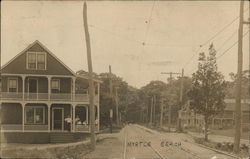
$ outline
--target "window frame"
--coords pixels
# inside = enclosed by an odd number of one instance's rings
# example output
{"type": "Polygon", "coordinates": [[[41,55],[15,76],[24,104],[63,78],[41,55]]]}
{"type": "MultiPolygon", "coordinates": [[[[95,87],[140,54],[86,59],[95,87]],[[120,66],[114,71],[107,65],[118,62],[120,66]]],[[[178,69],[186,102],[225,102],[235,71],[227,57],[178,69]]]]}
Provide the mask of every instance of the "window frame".
{"type": "Polygon", "coordinates": [[[25,110],[24,113],[25,111],[24,115],[25,119],[24,121],[26,122],[23,122],[27,125],[45,125],[45,106],[25,106],[25,110]],[[43,119],[42,123],[36,123],[35,117],[36,113],[36,108],[42,108],[43,112],[43,119]],[[33,123],[28,123],[27,120],[27,113],[26,115],[27,111],[27,108],[31,108],[34,109],[33,118],[34,116],[33,121],[33,123]]]}
{"type": "Polygon", "coordinates": [[[51,90],[58,90],[60,93],[60,82],[61,84],[60,79],[51,79],[51,90]],[[53,81],[58,81],[58,88],[53,88],[52,85],[53,81]]]}
{"type": "Polygon", "coordinates": [[[11,93],[9,92],[13,93],[17,93],[18,91],[18,78],[16,77],[8,77],[8,81],[7,88],[8,93],[11,93]],[[16,80],[17,85],[16,86],[16,91],[15,92],[9,91],[10,88],[9,83],[10,85],[10,80],[16,80]]]}
{"type": "Polygon", "coordinates": [[[47,56],[46,52],[33,52],[29,51],[28,53],[27,51],[26,58],[26,69],[31,70],[47,70],[47,56]],[[38,69],[38,57],[39,53],[40,55],[44,55],[45,61],[44,60],[45,68],[43,69],[38,69]],[[36,65],[35,63],[35,68],[29,68],[29,60],[28,62],[29,58],[29,54],[35,54],[35,61],[36,65]]]}

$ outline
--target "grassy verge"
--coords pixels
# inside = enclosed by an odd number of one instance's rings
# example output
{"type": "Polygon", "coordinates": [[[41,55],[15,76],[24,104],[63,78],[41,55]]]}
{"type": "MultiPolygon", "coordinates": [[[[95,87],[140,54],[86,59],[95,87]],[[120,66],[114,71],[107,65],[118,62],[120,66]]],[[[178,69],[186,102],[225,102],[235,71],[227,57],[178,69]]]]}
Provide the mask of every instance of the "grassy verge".
{"type": "MultiPolygon", "coordinates": [[[[193,137],[195,142],[202,145],[218,150],[228,153],[232,154],[233,152],[233,143],[231,142],[213,142],[209,140],[210,141],[205,141],[204,138],[193,137]]],[[[240,153],[238,155],[241,157],[248,157],[248,153],[249,147],[247,145],[243,144],[241,144],[240,147],[240,153]]]]}
{"type": "Polygon", "coordinates": [[[10,158],[73,158],[79,158],[85,154],[90,152],[90,145],[85,143],[83,143],[76,145],[72,145],[60,147],[54,147],[42,149],[32,148],[34,149],[17,148],[19,149],[10,149],[2,150],[2,153],[3,157],[10,158]]]}

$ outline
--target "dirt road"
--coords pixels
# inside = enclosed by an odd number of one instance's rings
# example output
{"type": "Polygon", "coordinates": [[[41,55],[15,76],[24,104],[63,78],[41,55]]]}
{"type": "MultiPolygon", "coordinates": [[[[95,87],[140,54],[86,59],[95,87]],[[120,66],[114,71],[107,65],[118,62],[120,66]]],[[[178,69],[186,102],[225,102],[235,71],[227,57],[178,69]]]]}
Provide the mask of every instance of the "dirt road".
{"type": "Polygon", "coordinates": [[[110,137],[97,144],[96,150],[83,157],[90,158],[108,158],[131,159],[154,159],[152,158],[159,159],[233,159],[233,157],[228,156],[199,146],[194,143],[192,143],[191,139],[188,135],[177,133],[160,133],[142,126],[136,125],[126,125],[120,133],[111,135],[110,137]]]}

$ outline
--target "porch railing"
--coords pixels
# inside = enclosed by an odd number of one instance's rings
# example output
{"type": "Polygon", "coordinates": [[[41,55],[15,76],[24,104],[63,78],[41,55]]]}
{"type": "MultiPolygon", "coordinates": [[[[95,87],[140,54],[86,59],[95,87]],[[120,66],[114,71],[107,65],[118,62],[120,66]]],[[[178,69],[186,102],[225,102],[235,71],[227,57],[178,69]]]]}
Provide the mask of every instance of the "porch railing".
{"type": "MultiPolygon", "coordinates": [[[[50,93],[52,94],[44,93],[24,93],[24,94],[21,92],[1,92],[0,95],[0,99],[3,100],[23,100],[24,97],[24,100],[41,101],[72,101],[85,102],[89,102],[89,95],[87,94],[80,94],[62,93],[50,93]]],[[[98,97],[96,94],[95,98],[95,102],[98,102],[98,97]]]]}

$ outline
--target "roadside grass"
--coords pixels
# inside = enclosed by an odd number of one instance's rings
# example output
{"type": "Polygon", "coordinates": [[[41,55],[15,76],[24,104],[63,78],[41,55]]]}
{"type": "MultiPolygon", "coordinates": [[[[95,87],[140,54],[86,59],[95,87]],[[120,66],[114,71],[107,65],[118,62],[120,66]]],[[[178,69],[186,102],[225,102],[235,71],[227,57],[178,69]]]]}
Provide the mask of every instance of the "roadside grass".
{"type": "MultiPolygon", "coordinates": [[[[125,126],[121,125],[122,126],[113,125],[112,128],[112,133],[116,133],[120,132],[120,130],[125,126]]],[[[99,134],[111,133],[109,132],[111,132],[110,127],[104,127],[106,128],[102,128],[102,131],[101,129],[99,134]]]]}
{"type": "MultiPolygon", "coordinates": [[[[235,130],[233,129],[223,129],[219,130],[221,129],[215,129],[217,130],[213,129],[212,129],[208,131],[210,132],[209,133],[214,135],[218,135],[230,137],[234,137],[235,130]]],[[[241,135],[241,139],[249,140],[249,130],[244,130],[246,131],[242,131],[241,135]]],[[[190,128],[186,130],[189,130],[187,131],[193,132],[197,132],[201,133],[202,132],[197,129],[193,128],[190,128]]]]}
{"type": "MultiPolygon", "coordinates": [[[[46,148],[41,149],[37,148],[21,148],[23,147],[17,148],[3,149],[2,151],[2,155],[6,158],[40,158],[38,159],[44,158],[49,159],[47,158],[55,159],[59,159],[63,158],[72,159],[81,158],[92,151],[89,142],[81,143],[76,145],[62,146],[46,148]]],[[[105,141],[107,139],[112,139],[115,137],[111,137],[104,135],[106,136],[101,137],[97,137],[97,143],[101,143],[105,141]]],[[[118,133],[123,127],[114,126],[113,129],[113,133],[118,133]]],[[[103,134],[110,133],[110,129],[104,129],[103,131],[98,134],[103,134]]]]}
{"type": "MultiPolygon", "coordinates": [[[[227,136],[230,137],[234,137],[234,134],[235,130],[233,129],[228,129],[224,130],[211,130],[212,134],[219,135],[227,136]]],[[[241,139],[244,139],[249,140],[249,130],[245,130],[247,131],[242,131],[241,135],[241,139]]]]}
{"type": "Polygon", "coordinates": [[[35,149],[24,149],[26,148],[12,149],[2,150],[2,155],[7,158],[54,158],[58,159],[61,158],[79,158],[85,154],[89,153],[91,151],[90,146],[89,144],[84,144],[84,143],[82,144],[69,146],[63,147],[57,147],[41,149],[33,148],[35,149]]]}
{"type": "MultiPolygon", "coordinates": [[[[210,140],[206,141],[205,141],[204,137],[198,137],[192,136],[192,139],[193,137],[195,143],[203,145],[210,148],[222,151],[228,153],[233,154],[233,142],[215,142],[210,140]]],[[[211,130],[209,133],[209,134],[225,136],[230,137],[234,137],[234,129],[230,129],[226,130],[211,130]]],[[[242,158],[250,157],[249,156],[249,152],[250,148],[249,146],[245,144],[241,144],[240,147],[240,153],[237,155],[240,156],[242,158]]],[[[178,132],[176,131],[172,131],[167,128],[163,128],[151,126],[145,126],[151,129],[157,130],[159,132],[169,132],[167,133],[174,132],[178,132]]],[[[248,139],[249,141],[249,132],[243,131],[242,134],[242,139],[248,139]]],[[[186,130],[183,130],[182,133],[187,133],[188,131],[195,132],[200,132],[195,129],[190,129],[186,130]]]]}
{"type": "MultiPolygon", "coordinates": [[[[193,136],[195,143],[203,145],[217,150],[223,151],[227,153],[233,154],[233,143],[231,142],[216,142],[209,140],[207,141],[206,142],[204,138],[199,137],[195,137],[193,136]]],[[[248,157],[249,153],[248,155],[249,146],[245,145],[246,144],[241,144],[240,147],[240,153],[238,155],[243,158],[246,157],[248,157]]]]}

